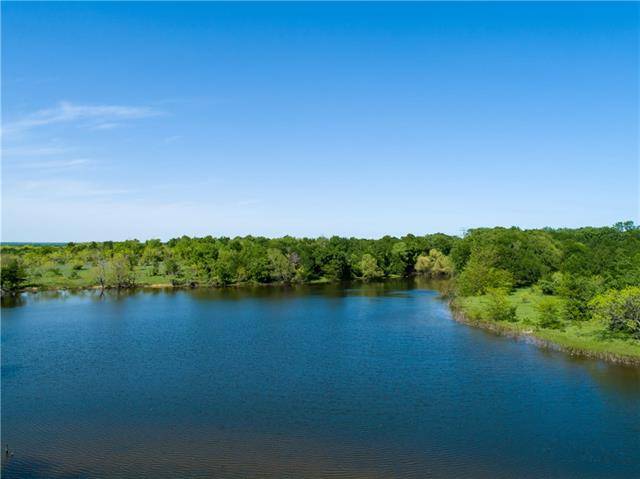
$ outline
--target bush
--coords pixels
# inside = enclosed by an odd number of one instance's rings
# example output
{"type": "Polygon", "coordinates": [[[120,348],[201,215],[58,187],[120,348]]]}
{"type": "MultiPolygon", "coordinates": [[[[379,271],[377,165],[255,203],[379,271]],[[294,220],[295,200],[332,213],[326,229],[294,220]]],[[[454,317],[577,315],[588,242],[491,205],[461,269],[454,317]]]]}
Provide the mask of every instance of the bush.
{"type": "Polygon", "coordinates": [[[603,294],[597,295],[589,304],[595,318],[596,318],[606,323],[611,331],[625,333],[640,340],[640,287],[634,286],[625,288],[621,290],[610,290],[603,294]]]}
{"type": "Polygon", "coordinates": [[[111,285],[119,289],[128,288],[135,286],[135,275],[129,260],[125,255],[118,253],[113,258],[108,265],[107,276],[107,282],[111,285]]]}
{"type": "Polygon", "coordinates": [[[278,249],[274,248],[269,248],[267,254],[272,279],[276,281],[289,282],[294,278],[296,273],[294,264],[278,249]]]}
{"type": "Polygon", "coordinates": [[[180,272],[180,267],[178,263],[173,256],[169,256],[165,259],[164,264],[164,266],[165,274],[171,276],[175,276],[179,274],[180,272]]]}
{"type": "Polygon", "coordinates": [[[590,277],[575,275],[563,275],[561,284],[558,291],[566,298],[564,313],[565,319],[572,321],[581,321],[590,319],[591,315],[591,309],[588,302],[602,289],[602,279],[596,276],[590,277]]]}
{"type": "Polygon", "coordinates": [[[453,264],[450,258],[436,249],[431,249],[427,255],[421,255],[416,259],[415,269],[417,273],[431,277],[450,277],[453,272],[453,264]]]}
{"type": "Polygon", "coordinates": [[[556,301],[548,297],[544,297],[537,303],[536,308],[540,318],[538,323],[540,327],[545,328],[556,329],[560,328],[562,324],[560,320],[560,309],[556,301]]]}
{"type": "Polygon", "coordinates": [[[465,314],[467,318],[478,321],[483,319],[483,312],[482,308],[474,307],[465,313],[467,314],[465,314]]]}
{"type": "Polygon", "coordinates": [[[457,292],[463,296],[481,295],[486,293],[491,289],[501,289],[509,292],[513,286],[513,276],[508,271],[490,267],[478,260],[472,259],[457,279],[457,292]]]}
{"type": "Polygon", "coordinates": [[[80,261],[81,260],[71,261],[71,266],[72,270],[77,271],[79,271],[83,269],[84,267],[84,262],[80,261]]]}
{"type": "Polygon", "coordinates": [[[0,280],[1,290],[4,292],[12,292],[17,291],[23,287],[27,277],[26,272],[21,260],[17,258],[9,256],[2,256],[0,275],[0,280]]]}
{"type": "Polygon", "coordinates": [[[573,298],[568,298],[566,302],[564,307],[563,314],[564,318],[568,321],[585,321],[590,319],[591,313],[587,303],[581,300],[573,298]]]}
{"type": "Polygon", "coordinates": [[[521,303],[526,304],[530,303],[532,299],[532,296],[530,292],[526,291],[520,295],[520,299],[521,303]]]}
{"type": "Polygon", "coordinates": [[[383,277],[384,274],[382,269],[378,265],[376,259],[372,255],[368,254],[364,254],[359,264],[359,267],[361,274],[362,279],[366,281],[379,279],[383,277]]]}
{"type": "Polygon", "coordinates": [[[546,295],[553,295],[558,294],[562,283],[563,279],[562,273],[557,272],[552,275],[541,279],[538,281],[538,285],[542,293],[546,295]]]}
{"type": "Polygon", "coordinates": [[[47,273],[48,274],[52,276],[59,277],[63,276],[62,270],[58,267],[56,266],[52,266],[48,268],[47,273]]]}
{"type": "Polygon", "coordinates": [[[511,322],[516,320],[516,306],[512,306],[509,300],[507,292],[503,289],[497,288],[491,288],[487,293],[488,304],[487,311],[489,319],[497,321],[509,321],[511,322]]]}

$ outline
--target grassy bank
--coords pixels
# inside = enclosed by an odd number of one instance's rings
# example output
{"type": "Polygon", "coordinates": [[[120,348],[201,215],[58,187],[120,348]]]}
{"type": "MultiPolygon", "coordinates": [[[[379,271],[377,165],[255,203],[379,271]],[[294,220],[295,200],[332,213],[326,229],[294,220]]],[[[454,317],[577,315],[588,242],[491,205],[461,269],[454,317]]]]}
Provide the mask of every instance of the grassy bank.
{"type": "MultiPolygon", "coordinates": [[[[40,290],[77,289],[87,289],[98,287],[95,274],[90,265],[73,266],[72,264],[66,263],[47,268],[33,268],[30,272],[28,279],[25,285],[26,288],[36,288],[40,290]]],[[[172,282],[172,276],[164,274],[153,274],[153,267],[149,266],[138,266],[133,269],[136,286],[144,287],[156,285],[160,284],[170,286],[172,282]]]]}
{"type": "MultiPolygon", "coordinates": [[[[553,328],[540,326],[541,318],[537,306],[545,295],[531,288],[524,288],[511,293],[508,299],[511,305],[517,307],[514,321],[495,321],[488,315],[488,300],[487,296],[457,297],[452,302],[452,307],[458,320],[479,327],[504,335],[531,337],[541,346],[565,351],[571,354],[601,359],[626,364],[640,365],[640,341],[611,333],[604,324],[594,319],[571,323],[560,320],[559,325],[553,328]]],[[[555,301],[560,310],[563,305],[563,298],[546,296],[547,300],[555,301]]]]}

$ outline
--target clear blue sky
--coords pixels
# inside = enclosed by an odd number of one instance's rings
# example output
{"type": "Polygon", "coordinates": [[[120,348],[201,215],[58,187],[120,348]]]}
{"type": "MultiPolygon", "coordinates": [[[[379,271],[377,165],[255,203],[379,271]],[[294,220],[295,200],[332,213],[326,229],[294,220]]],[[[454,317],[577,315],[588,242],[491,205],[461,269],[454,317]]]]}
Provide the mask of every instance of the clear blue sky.
{"type": "Polygon", "coordinates": [[[172,4],[168,3],[2,3],[2,124],[3,128],[2,221],[4,241],[73,241],[201,235],[338,235],[375,237],[387,234],[442,232],[459,233],[462,228],[499,225],[524,227],[604,225],[627,219],[638,221],[638,43],[638,3],[395,3],[172,4]]]}

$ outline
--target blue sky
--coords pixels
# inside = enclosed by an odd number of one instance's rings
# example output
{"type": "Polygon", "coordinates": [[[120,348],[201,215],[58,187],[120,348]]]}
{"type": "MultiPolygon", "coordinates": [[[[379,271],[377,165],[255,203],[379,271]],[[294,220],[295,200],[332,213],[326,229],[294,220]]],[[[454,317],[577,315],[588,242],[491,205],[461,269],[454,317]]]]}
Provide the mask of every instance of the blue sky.
{"type": "Polygon", "coordinates": [[[235,3],[2,3],[2,240],[7,241],[72,241],[200,235],[339,235],[372,237],[441,231],[451,233],[478,226],[515,225],[523,227],[605,225],[627,219],[638,221],[638,34],[638,4],[560,3],[235,3]]]}

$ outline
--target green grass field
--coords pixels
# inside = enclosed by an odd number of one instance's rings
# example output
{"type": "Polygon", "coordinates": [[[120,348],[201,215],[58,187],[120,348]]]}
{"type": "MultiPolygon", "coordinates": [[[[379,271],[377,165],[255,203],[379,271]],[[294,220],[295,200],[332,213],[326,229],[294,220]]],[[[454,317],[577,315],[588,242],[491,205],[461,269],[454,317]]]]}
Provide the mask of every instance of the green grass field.
{"type": "MultiPolygon", "coordinates": [[[[53,265],[49,265],[39,268],[35,268],[29,272],[27,286],[43,289],[69,289],[90,288],[96,286],[95,274],[90,268],[85,266],[76,269],[71,264],[53,265]]],[[[154,275],[151,266],[137,266],[135,270],[136,284],[140,286],[150,286],[156,284],[170,284],[171,280],[170,276],[161,274],[154,275]]]]}
{"type": "Polygon", "coordinates": [[[634,358],[640,360],[640,341],[614,335],[607,330],[606,325],[596,320],[569,323],[561,319],[558,328],[545,328],[540,325],[541,318],[536,305],[544,298],[557,302],[558,310],[562,310],[563,302],[561,298],[546,296],[530,288],[524,288],[516,291],[509,296],[510,303],[516,307],[516,320],[512,322],[506,321],[493,321],[487,314],[487,300],[486,296],[474,297],[459,297],[454,300],[454,307],[458,308],[466,319],[480,326],[493,326],[502,331],[525,334],[529,334],[543,340],[552,342],[571,351],[591,353],[603,357],[609,354],[634,358]]]}

